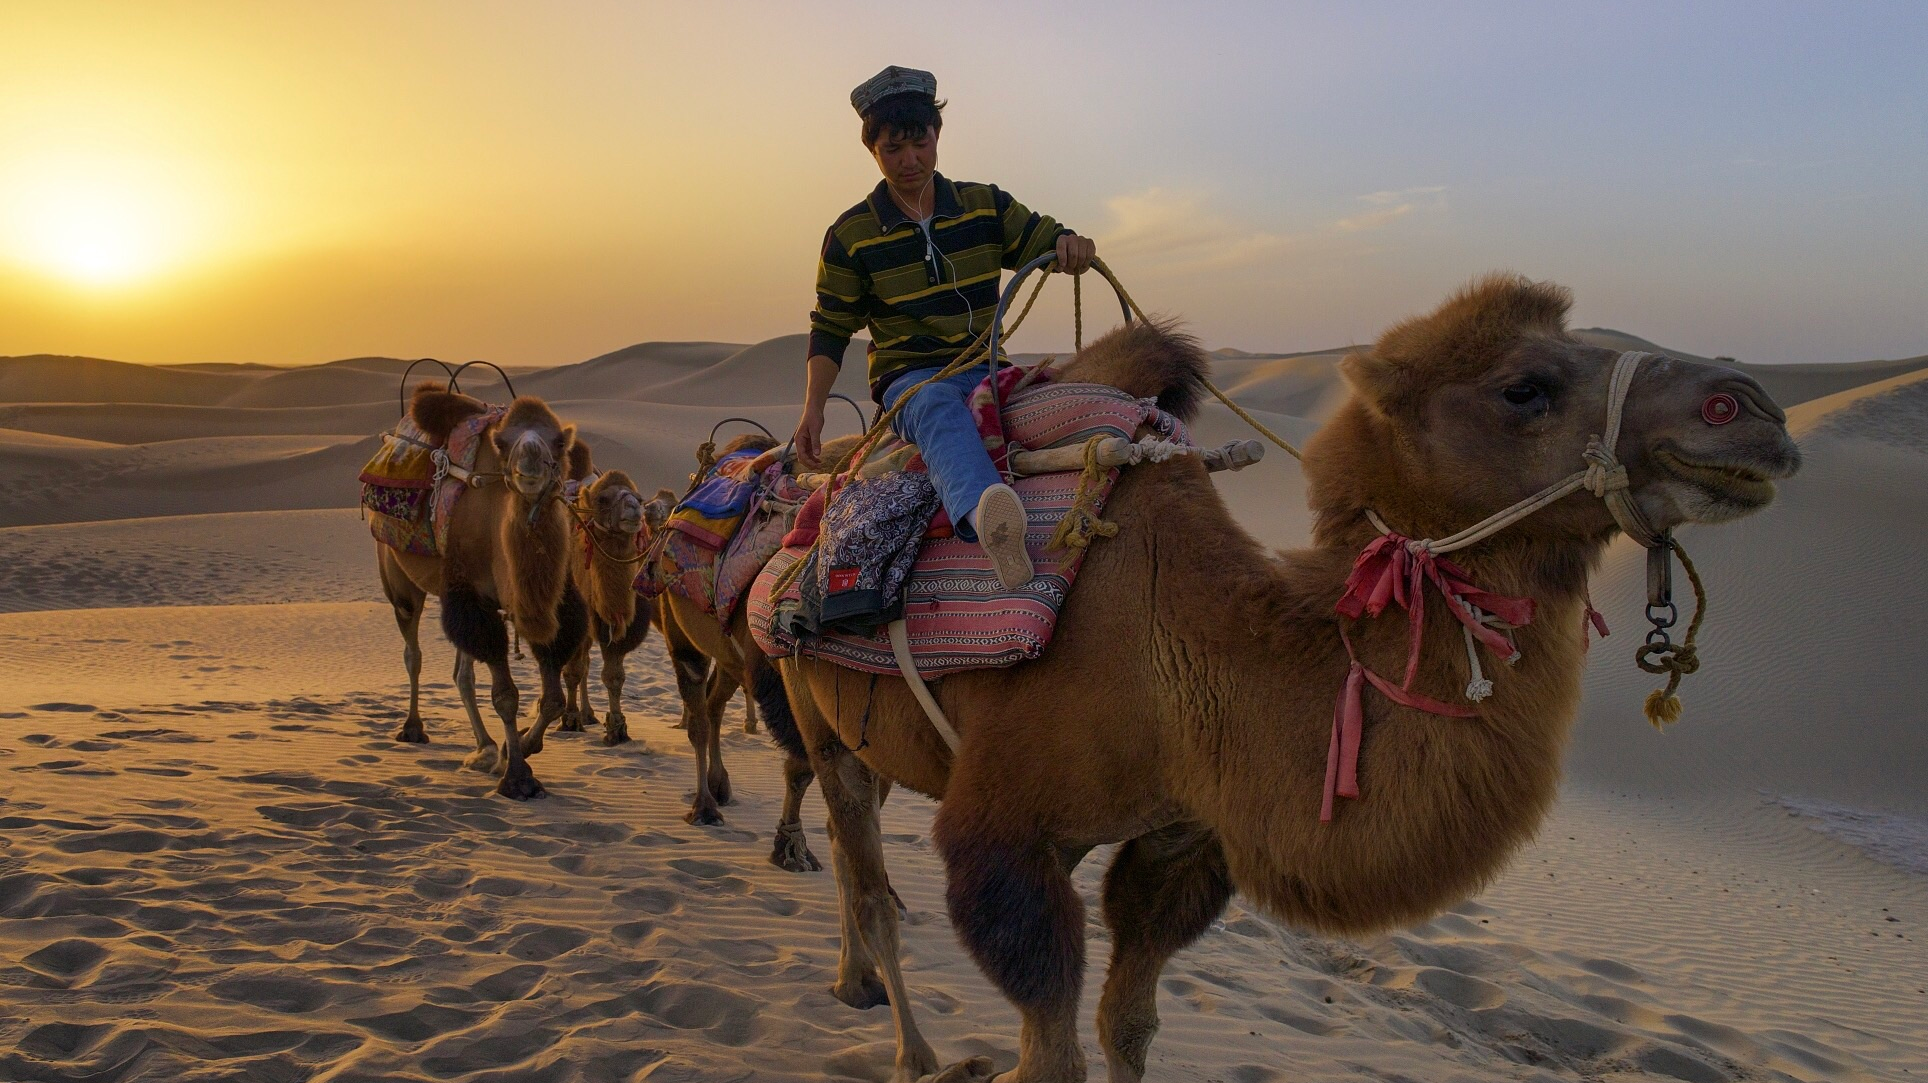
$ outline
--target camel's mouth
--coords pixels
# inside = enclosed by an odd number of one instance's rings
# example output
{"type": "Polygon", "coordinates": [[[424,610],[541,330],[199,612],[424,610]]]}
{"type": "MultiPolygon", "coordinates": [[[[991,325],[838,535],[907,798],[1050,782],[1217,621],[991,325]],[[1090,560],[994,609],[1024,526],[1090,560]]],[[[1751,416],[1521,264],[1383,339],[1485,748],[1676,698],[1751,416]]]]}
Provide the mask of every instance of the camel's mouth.
{"type": "Polygon", "coordinates": [[[1748,510],[1764,507],[1773,501],[1776,494],[1774,478],[1779,475],[1754,464],[1738,462],[1714,462],[1690,458],[1675,449],[1659,448],[1652,453],[1653,462],[1665,473],[1700,490],[1724,504],[1748,510]]]}

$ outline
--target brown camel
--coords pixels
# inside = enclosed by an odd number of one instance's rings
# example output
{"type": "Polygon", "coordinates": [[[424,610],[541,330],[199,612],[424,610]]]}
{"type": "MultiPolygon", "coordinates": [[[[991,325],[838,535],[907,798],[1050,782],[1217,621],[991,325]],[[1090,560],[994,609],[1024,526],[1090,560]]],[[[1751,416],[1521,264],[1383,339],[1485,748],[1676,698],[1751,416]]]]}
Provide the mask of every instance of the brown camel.
{"type": "MultiPolygon", "coordinates": [[[[697,783],[687,821],[699,825],[721,825],[724,821],[719,807],[731,801],[731,783],[720,754],[721,713],[739,688],[746,692],[747,705],[759,706],[772,736],[784,753],[785,795],[770,862],[795,873],[822,869],[808,845],[800,821],[801,803],[814,777],[779,674],[750,636],[746,606],[739,604],[727,627],[698,604],[678,594],[666,591],[655,603],[655,622],[662,628],[683,704],[683,723],[697,758],[697,783]]],[[[829,470],[837,469],[855,452],[863,437],[854,434],[826,442],[821,455],[829,470]]],[[[777,446],[773,439],[752,433],[732,440],[718,455],[747,449],[769,452],[777,446]]],[[[745,728],[754,731],[753,713],[745,728]]]]}
{"type": "MultiPolygon", "coordinates": [[[[410,710],[397,739],[427,741],[419,710],[419,623],[428,594],[441,598],[441,627],[458,654],[454,678],[478,745],[464,763],[475,769],[501,773],[497,792],[520,801],[544,792],[525,761],[541,749],[543,729],[563,712],[561,669],[585,634],[584,606],[567,572],[571,529],[557,493],[575,427],[564,425],[541,399],[520,396],[486,431],[473,466],[479,482],[453,506],[445,552],[433,557],[404,553],[376,543],[382,583],[403,636],[411,687],[410,710]],[[506,610],[538,659],[542,687],[536,726],[524,733],[516,725],[520,697],[508,665],[508,634],[501,611],[506,610]],[[478,658],[490,668],[492,702],[505,730],[500,752],[484,726],[475,698],[474,663],[478,658]]],[[[485,403],[431,383],[416,388],[409,408],[414,421],[432,438],[443,441],[460,421],[488,409],[485,403]]]]}
{"type": "MultiPolygon", "coordinates": [[[[1102,889],[1112,957],[1097,1016],[1112,1083],[1140,1080],[1156,1025],[1156,982],[1168,958],[1206,931],[1237,889],[1274,918],[1310,929],[1356,935],[1422,919],[1482,888],[1540,825],[1552,802],[1582,682],[1587,575],[1617,530],[1603,501],[1580,491],[1452,558],[1478,586],[1538,604],[1530,623],[1516,629],[1517,663],[1485,653],[1495,688],[1470,717],[1441,717],[1365,687],[1357,797],[1320,820],[1336,706],[1353,670],[1343,631],[1364,666],[1397,682],[1408,661],[1406,618],[1343,620],[1334,611],[1360,552],[1379,537],[1369,511],[1407,538],[1443,538],[1579,470],[1590,435],[1601,433],[1616,355],[1565,334],[1566,290],[1500,275],[1475,283],[1430,315],[1403,322],[1343,365],[1354,394],[1306,449],[1310,501],[1317,515],[1311,548],[1269,555],[1237,525],[1196,458],[1127,469],[1103,513],[1122,530],[1093,545],[1051,646],[1037,662],[946,677],[934,694],[962,737],[954,756],[899,679],[873,677],[810,658],[780,663],[826,799],[843,911],[844,949],[833,994],[864,1007],[886,989],[898,1034],[897,1079],[916,1080],[942,1067],[915,1024],[898,961],[897,915],[887,896],[874,779],[878,774],[942,800],[933,835],[948,872],[947,906],[959,939],[1022,1016],[1019,1062],[1002,1083],[1085,1079],[1076,1027],[1084,966],[1084,907],[1068,872],[1095,845],[1121,842],[1102,889]]],[[[1654,528],[1725,521],[1760,509],[1799,464],[1781,412],[1751,378],[1724,368],[1653,358],[1636,370],[1619,439],[1632,497],[1654,528]],[[1702,404],[1729,395],[1718,426],[1702,419],[1702,404]]],[[[1189,339],[1143,323],[1095,342],[1065,376],[1153,395],[1182,416],[1197,398],[1207,359],[1189,339]]],[[[1413,692],[1464,706],[1469,664],[1459,626],[1436,595],[1425,612],[1413,692]]],[[[989,1075],[985,1057],[943,1068],[940,1081],[989,1075]]]]}
{"type": "Polygon", "coordinates": [[[622,700],[626,656],[643,643],[651,626],[647,610],[639,616],[634,580],[651,533],[662,525],[676,499],[666,488],[646,503],[629,477],[622,471],[595,472],[588,446],[580,440],[571,448],[569,475],[578,486],[571,510],[575,544],[570,564],[571,576],[590,613],[590,629],[562,675],[568,699],[559,731],[580,731],[597,721],[589,693],[589,648],[592,637],[602,653],[602,680],[608,696],[608,708],[602,720],[604,745],[613,746],[630,740],[622,700]]]}

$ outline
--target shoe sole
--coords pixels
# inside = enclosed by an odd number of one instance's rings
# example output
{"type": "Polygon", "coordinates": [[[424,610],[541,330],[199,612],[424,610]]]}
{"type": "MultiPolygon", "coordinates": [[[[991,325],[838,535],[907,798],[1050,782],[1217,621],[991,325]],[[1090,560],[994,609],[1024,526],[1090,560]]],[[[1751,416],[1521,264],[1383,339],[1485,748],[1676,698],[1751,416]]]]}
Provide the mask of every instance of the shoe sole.
{"type": "Polygon", "coordinates": [[[1014,589],[1028,583],[1034,575],[1034,568],[1025,546],[1025,534],[1029,524],[1020,499],[1007,485],[988,490],[980,500],[975,518],[980,545],[989,557],[1004,589],[1014,589]]]}

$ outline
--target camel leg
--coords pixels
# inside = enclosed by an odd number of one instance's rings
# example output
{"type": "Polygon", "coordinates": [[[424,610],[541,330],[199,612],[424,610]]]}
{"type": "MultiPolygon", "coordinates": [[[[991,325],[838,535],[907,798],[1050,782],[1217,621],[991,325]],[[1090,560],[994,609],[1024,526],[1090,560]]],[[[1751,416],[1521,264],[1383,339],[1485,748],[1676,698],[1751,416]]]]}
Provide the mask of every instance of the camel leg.
{"type": "Polygon", "coordinates": [[[731,804],[733,792],[730,777],[721,757],[720,740],[723,714],[740,686],[719,661],[712,666],[705,690],[704,707],[708,720],[704,735],[708,748],[708,788],[719,805],[731,804]]]}
{"type": "Polygon", "coordinates": [[[772,864],[791,872],[812,872],[821,870],[821,864],[809,847],[800,816],[802,802],[816,775],[807,758],[786,750],[783,767],[785,787],[784,801],[770,859],[772,864]]]}
{"type": "Polygon", "coordinates": [[[696,825],[718,826],[724,822],[717,799],[710,789],[710,740],[707,731],[712,717],[706,699],[706,685],[710,661],[692,645],[682,641],[680,635],[672,635],[670,652],[672,664],[683,706],[682,719],[696,759],[696,786],[690,810],[685,817],[686,822],[696,825]]]}
{"type": "Polygon", "coordinates": [[[404,660],[410,683],[410,696],[407,716],[395,737],[398,742],[424,743],[428,740],[419,707],[422,654],[419,641],[419,624],[426,605],[427,594],[395,565],[388,552],[377,543],[378,571],[385,595],[391,606],[394,618],[404,641],[404,660]]]}
{"type": "Polygon", "coordinates": [[[626,650],[618,649],[617,645],[606,644],[601,647],[602,661],[602,679],[608,698],[608,704],[602,723],[604,729],[603,743],[606,747],[628,742],[631,738],[626,725],[626,717],[621,705],[626,676],[625,665],[626,650]]]}
{"type": "Polygon", "coordinates": [[[955,768],[934,824],[933,837],[948,873],[947,905],[956,933],[987,977],[1021,1013],[1019,1066],[998,1078],[998,1083],[1061,1083],[1086,1079],[1086,1066],[1076,1029],[1084,963],[1084,907],[1066,869],[1067,858],[1082,856],[1062,849],[1046,836],[1035,818],[1004,803],[1010,788],[968,774],[975,764],[966,759],[955,768]]]}
{"type": "Polygon", "coordinates": [[[486,773],[497,773],[499,766],[499,756],[496,744],[489,734],[481,716],[476,699],[473,656],[458,650],[453,675],[453,680],[473,730],[476,744],[475,751],[464,758],[464,766],[486,773]]]}
{"type": "Polygon", "coordinates": [[[744,704],[745,710],[744,733],[753,735],[759,732],[759,711],[754,697],[745,688],[744,704]]]}
{"type": "Polygon", "coordinates": [[[442,620],[445,635],[462,652],[485,663],[491,672],[491,701],[503,725],[504,737],[500,750],[501,778],[496,792],[513,799],[524,800],[544,792],[530,770],[522,752],[516,722],[520,699],[508,663],[508,634],[506,624],[494,605],[468,586],[450,586],[443,599],[442,620]]]}
{"type": "Polygon", "coordinates": [[[1197,824],[1175,824],[1132,840],[1120,848],[1106,876],[1103,899],[1105,921],[1111,932],[1112,955],[1097,1015],[1098,1032],[1108,1065],[1108,1079],[1120,1083],[1139,1083],[1144,1074],[1148,1049],[1159,1025],[1155,1001],[1159,977],[1169,957],[1201,936],[1224,911],[1234,889],[1219,842],[1209,830],[1197,824]]]}
{"type": "Polygon", "coordinates": [[[593,708],[590,702],[588,676],[590,665],[588,637],[584,638],[563,669],[562,680],[566,698],[561,721],[558,727],[558,732],[581,732],[590,723],[594,721],[593,708]]]}
{"type": "MultiPolygon", "coordinates": [[[[840,742],[831,741],[813,751],[830,822],[833,864],[839,890],[845,948],[834,996],[856,1006],[873,1006],[880,992],[889,1005],[898,1038],[894,1083],[912,1083],[940,1070],[936,1054],[916,1026],[901,969],[898,908],[890,893],[882,849],[875,775],[840,742]],[[861,945],[861,954],[849,949],[861,945]],[[882,990],[874,989],[880,977],[882,990]]],[[[984,1078],[991,1072],[988,1058],[973,1058],[940,1074],[940,1080],[984,1078]]]]}
{"type": "Polygon", "coordinates": [[[819,872],[822,866],[810,849],[801,822],[801,805],[815,774],[782,677],[775,665],[753,646],[745,660],[747,682],[745,687],[746,701],[756,703],[773,739],[784,753],[784,802],[769,861],[787,872],[819,872]]]}
{"type": "Polygon", "coordinates": [[[574,584],[567,584],[564,588],[557,610],[558,625],[555,637],[545,643],[531,642],[530,647],[537,660],[541,686],[536,723],[521,735],[521,751],[524,756],[534,756],[542,751],[545,734],[551,724],[563,716],[565,701],[562,685],[562,671],[581,645],[587,632],[588,610],[574,584]]]}

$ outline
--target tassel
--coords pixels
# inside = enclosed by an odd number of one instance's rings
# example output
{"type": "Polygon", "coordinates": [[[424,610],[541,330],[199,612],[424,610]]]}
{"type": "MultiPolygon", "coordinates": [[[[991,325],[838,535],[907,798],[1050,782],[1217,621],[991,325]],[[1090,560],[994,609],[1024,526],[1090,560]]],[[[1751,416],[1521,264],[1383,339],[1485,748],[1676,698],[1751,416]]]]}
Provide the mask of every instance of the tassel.
{"type": "Polygon", "coordinates": [[[1678,721],[1682,713],[1682,703],[1672,690],[1677,682],[1670,682],[1668,688],[1651,690],[1645,701],[1644,710],[1647,720],[1658,730],[1664,730],[1665,727],[1678,721]]]}

